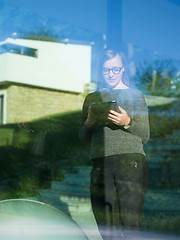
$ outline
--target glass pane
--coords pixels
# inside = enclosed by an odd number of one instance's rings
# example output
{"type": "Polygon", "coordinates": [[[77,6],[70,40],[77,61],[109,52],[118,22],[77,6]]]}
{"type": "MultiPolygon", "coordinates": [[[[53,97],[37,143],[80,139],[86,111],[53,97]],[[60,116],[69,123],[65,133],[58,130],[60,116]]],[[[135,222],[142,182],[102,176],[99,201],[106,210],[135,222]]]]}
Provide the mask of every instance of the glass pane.
{"type": "MultiPolygon", "coordinates": [[[[49,227],[59,209],[68,222],[76,221],[89,240],[118,239],[124,236],[133,239],[179,239],[180,210],[179,149],[180,144],[179,132],[180,78],[179,39],[180,3],[174,0],[87,0],[48,0],[44,1],[0,0],[0,91],[6,91],[6,97],[0,96],[0,161],[1,165],[0,180],[0,211],[2,230],[4,225],[2,206],[7,203],[8,207],[7,212],[18,213],[13,201],[22,199],[25,209],[23,213],[29,219],[31,210],[30,206],[34,209],[34,200],[48,204],[44,206],[44,215],[55,207],[55,212],[49,218],[49,227]],[[112,50],[107,53],[106,47],[112,50]],[[2,125],[4,117],[6,123],[2,125]]],[[[11,219],[18,221],[20,215],[11,219]]]]}
{"type": "MultiPolygon", "coordinates": [[[[149,168],[149,183],[145,198],[143,210],[142,214],[141,227],[143,231],[165,234],[162,238],[168,238],[168,234],[174,235],[179,234],[178,225],[180,220],[179,209],[179,201],[180,197],[179,192],[180,187],[178,179],[179,171],[179,116],[179,98],[180,94],[179,83],[179,57],[177,53],[179,46],[177,42],[177,37],[176,28],[180,10],[178,1],[123,1],[123,35],[125,46],[127,50],[130,67],[129,69],[132,81],[144,94],[148,106],[151,135],[150,139],[144,147],[149,168]]],[[[169,235],[170,239],[174,237],[169,235]]]]}

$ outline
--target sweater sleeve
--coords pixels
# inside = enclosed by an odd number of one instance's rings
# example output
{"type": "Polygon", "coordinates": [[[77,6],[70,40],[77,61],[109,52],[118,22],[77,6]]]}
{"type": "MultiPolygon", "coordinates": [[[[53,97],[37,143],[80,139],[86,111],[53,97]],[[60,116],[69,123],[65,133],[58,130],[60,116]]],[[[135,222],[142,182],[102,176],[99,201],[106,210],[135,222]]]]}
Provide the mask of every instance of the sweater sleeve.
{"type": "Polygon", "coordinates": [[[149,139],[150,135],[149,122],[148,111],[144,96],[143,95],[140,91],[138,95],[135,99],[133,106],[134,107],[133,111],[133,115],[129,117],[133,118],[132,119],[132,123],[130,127],[125,130],[141,138],[143,144],[147,143],[149,139]]]}
{"type": "Polygon", "coordinates": [[[92,94],[87,95],[85,99],[83,104],[82,115],[82,121],[81,126],[79,132],[79,137],[80,141],[84,143],[90,140],[92,135],[93,129],[93,127],[90,127],[85,124],[86,118],[87,120],[88,113],[88,109],[90,105],[90,101],[91,95],[92,94]]]}

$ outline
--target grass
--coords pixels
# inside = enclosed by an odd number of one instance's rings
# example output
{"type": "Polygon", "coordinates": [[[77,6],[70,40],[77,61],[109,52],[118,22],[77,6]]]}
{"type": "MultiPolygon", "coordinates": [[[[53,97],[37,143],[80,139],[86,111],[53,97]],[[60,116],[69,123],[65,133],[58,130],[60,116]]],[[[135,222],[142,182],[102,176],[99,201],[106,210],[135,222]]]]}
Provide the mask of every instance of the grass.
{"type": "Polygon", "coordinates": [[[1,142],[0,151],[0,162],[1,166],[0,173],[0,177],[1,185],[0,190],[6,191],[13,197],[32,195],[37,195],[37,188],[50,187],[50,180],[62,180],[67,166],[88,165],[90,164],[89,155],[89,146],[80,144],[78,137],[78,133],[81,122],[81,115],[80,111],[71,111],[73,112],[68,112],[44,117],[24,124],[12,124],[2,125],[0,128],[0,140],[5,137],[9,140],[1,142]]]}

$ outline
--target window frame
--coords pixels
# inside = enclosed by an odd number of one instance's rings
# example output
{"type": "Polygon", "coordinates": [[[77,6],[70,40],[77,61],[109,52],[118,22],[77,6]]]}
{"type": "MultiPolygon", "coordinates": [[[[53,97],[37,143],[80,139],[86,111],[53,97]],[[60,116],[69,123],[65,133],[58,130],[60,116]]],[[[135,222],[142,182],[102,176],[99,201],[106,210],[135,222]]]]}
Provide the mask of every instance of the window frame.
{"type": "Polygon", "coordinates": [[[7,114],[6,108],[7,96],[7,92],[4,90],[0,90],[0,97],[1,95],[3,100],[2,101],[2,111],[1,109],[2,113],[3,116],[2,117],[2,122],[0,122],[0,124],[6,124],[6,112],[7,114]]]}

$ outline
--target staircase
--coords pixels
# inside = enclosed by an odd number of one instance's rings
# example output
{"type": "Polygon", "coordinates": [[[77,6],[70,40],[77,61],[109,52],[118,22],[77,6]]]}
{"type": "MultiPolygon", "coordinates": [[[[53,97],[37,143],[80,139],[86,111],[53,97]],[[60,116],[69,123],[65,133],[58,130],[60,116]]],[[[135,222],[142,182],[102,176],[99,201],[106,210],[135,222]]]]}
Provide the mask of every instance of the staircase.
{"type": "Polygon", "coordinates": [[[74,173],[69,173],[68,170],[64,177],[64,181],[52,181],[50,189],[43,189],[39,190],[39,195],[38,200],[49,204],[52,205],[57,208],[68,214],[72,213],[73,212],[79,213],[84,212],[89,212],[91,211],[91,207],[89,195],[90,177],[90,175],[91,167],[84,166],[80,167],[73,167],[74,173]]]}

